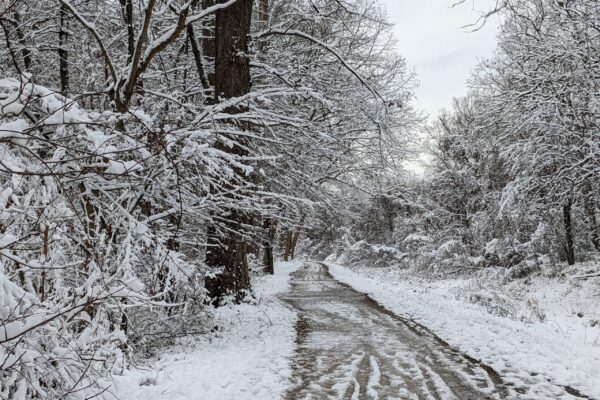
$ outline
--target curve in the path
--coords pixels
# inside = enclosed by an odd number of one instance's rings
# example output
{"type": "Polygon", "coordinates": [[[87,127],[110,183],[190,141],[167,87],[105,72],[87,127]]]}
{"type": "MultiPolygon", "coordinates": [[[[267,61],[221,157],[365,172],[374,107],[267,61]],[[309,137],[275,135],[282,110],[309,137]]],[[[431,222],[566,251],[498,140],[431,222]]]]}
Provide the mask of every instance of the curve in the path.
{"type": "MultiPolygon", "coordinates": [[[[297,350],[293,363],[292,387],[285,398],[289,400],[329,399],[360,400],[365,399],[384,400],[401,399],[474,400],[497,399],[515,399],[515,388],[509,389],[492,369],[456,351],[423,327],[396,316],[365,295],[357,292],[332,278],[324,264],[308,263],[292,275],[292,290],[281,298],[299,310],[297,350]]],[[[570,398],[560,396],[551,398],[570,398]]]]}

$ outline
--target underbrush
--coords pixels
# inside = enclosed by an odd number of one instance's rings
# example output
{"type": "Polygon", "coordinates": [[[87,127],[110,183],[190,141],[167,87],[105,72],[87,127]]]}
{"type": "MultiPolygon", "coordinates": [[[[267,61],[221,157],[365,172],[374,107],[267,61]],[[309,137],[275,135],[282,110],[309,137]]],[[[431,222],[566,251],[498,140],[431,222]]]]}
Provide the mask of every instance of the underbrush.
{"type": "Polygon", "coordinates": [[[450,241],[436,248],[423,240],[418,252],[403,252],[392,246],[370,244],[360,240],[340,254],[331,255],[327,260],[364,272],[369,271],[393,281],[409,280],[427,288],[445,290],[458,300],[479,306],[489,314],[527,323],[540,323],[549,322],[556,325],[559,331],[564,329],[561,322],[556,322],[557,318],[565,318],[591,329],[600,331],[600,259],[590,254],[589,260],[569,266],[548,256],[533,252],[527,246],[503,246],[498,243],[490,243],[482,256],[470,256],[461,252],[461,245],[450,241]]]}

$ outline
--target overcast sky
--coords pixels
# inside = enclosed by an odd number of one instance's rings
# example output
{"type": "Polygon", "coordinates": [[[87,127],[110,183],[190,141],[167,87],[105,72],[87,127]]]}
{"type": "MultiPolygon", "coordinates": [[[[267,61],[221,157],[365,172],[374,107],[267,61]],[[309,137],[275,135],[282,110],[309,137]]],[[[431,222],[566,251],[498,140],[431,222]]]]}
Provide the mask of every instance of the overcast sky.
{"type": "Polygon", "coordinates": [[[387,8],[390,21],[395,24],[394,32],[398,42],[398,50],[406,59],[409,66],[416,71],[420,85],[417,94],[416,106],[434,117],[441,108],[450,108],[452,98],[466,94],[466,81],[472,68],[476,65],[478,59],[492,54],[496,44],[497,19],[490,19],[483,28],[475,32],[460,27],[476,21],[479,15],[472,5],[474,1],[480,9],[489,5],[492,0],[469,0],[459,6],[452,8],[453,0],[382,0],[387,8]]]}

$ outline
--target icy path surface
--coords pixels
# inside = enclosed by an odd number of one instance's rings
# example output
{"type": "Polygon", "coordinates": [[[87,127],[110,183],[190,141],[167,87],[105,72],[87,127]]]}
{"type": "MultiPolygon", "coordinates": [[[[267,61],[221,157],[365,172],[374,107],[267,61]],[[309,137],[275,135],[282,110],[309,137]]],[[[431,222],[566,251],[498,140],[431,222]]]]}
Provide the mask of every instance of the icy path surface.
{"type": "Polygon", "coordinates": [[[285,399],[442,399],[477,400],[511,398],[497,375],[489,368],[463,356],[420,327],[396,317],[369,298],[334,280],[323,264],[309,263],[292,274],[292,288],[290,293],[281,297],[299,310],[297,352],[292,361],[292,386],[285,399]]]}

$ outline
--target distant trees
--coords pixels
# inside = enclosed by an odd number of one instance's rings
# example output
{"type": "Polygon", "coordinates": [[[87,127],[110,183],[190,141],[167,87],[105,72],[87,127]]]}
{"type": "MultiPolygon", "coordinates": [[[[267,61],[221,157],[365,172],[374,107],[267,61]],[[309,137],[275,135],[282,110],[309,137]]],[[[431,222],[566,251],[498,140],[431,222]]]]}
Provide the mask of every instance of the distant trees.
{"type": "Polygon", "coordinates": [[[598,63],[600,55],[597,50],[600,40],[600,5],[591,1],[569,1],[565,2],[536,0],[513,6],[503,28],[498,55],[485,65],[477,83],[488,92],[488,111],[496,114],[495,119],[499,124],[499,140],[504,146],[502,154],[511,176],[511,181],[503,194],[507,203],[522,204],[537,215],[560,210],[563,223],[562,243],[565,259],[572,265],[575,260],[575,223],[586,225],[588,239],[597,236],[595,197],[590,187],[598,187],[598,125],[600,121],[597,106],[598,100],[598,63]],[[580,218],[575,218],[576,208],[580,218]]]}
{"type": "MultiPolygon", "coordinates": [[[[572,263],[599,249],[597,207],[600,172],[600,89],[600,3],[592,0],[559,1],[555,0],[497,1],[495,12],[502,13],[503,21],[497,54],[482,63],[471,78],[469,96],[456,100],[452,110],[444,113],[429,127],[431,166],[423,180],[407,184],[408,191],[393,198],[395,221],[393,234],[382,233],[372,238],[373,228],[366,228],[358,219],[350,223],[352,236],[357,239],[369,237],[371,244],[383,243],[394,246],[399,252],[396,262],[450,272],[491,265],[512,266],[547,257],[572,263]]],[[[384,209],[377,198],[369,198],[362,206],[366,215],[374,215],[384,209]]]]}

